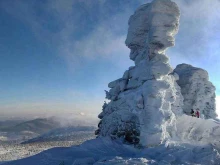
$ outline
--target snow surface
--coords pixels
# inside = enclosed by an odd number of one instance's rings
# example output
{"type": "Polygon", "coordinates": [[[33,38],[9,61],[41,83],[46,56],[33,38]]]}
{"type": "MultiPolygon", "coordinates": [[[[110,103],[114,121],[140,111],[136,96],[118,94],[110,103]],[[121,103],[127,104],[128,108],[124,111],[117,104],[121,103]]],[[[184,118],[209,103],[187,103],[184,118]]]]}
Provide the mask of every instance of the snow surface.
{"type": "Polygon", "coordinates": [[[56,148],[45,151],[35,156],[19,160],[13,162],[3,163],[3,165],[59,165],[62,161],[66,165],[92,165],[90,164],[99,165],[118,165],[122,164],[133,165],[135,164],[140,165],[170,165],[168,164],[177,165],[220,165],[220,142],[219,138],[220,134],[220,123],[214,120],[210,120],[200,119],[185,115],[182,116],[177,119],[177,136],[169,139],[166,143],[142,148],[136,148],[131,145],[127,145],[118,140],[112,140],[108,137],[95,139],[87,141],[81,145],[67,148],[56,148]]]}

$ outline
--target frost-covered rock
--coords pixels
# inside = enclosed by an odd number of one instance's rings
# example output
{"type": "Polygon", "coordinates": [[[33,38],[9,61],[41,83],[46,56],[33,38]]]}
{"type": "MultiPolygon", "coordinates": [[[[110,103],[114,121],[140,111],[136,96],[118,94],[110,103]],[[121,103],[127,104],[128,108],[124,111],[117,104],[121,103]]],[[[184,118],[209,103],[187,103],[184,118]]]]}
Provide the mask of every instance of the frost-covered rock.
{"type": "Polygon", "coordinates": [[[110,100],[109,104],[104,103],[103,110],[99,116],[101,120],[99,124],[99,128],[96,132],[97,135],[102,136],[109,136],[114,139],[118,138],[122,138],[124,141],[132,144],[151,145],[159,144],[175,133],[174,128],[176,116],[182,114],[182,109],[181,109],[183,100],[180,89],[176,82],[178,76],[172,73],[172,69],[168,63],[169,59],[165,54],[165,50],[169,47],[174,45],[174,35],[177,33],[178,29],[180,13],[176,4],[169,0],[155,0],[151,3],[143,5],[129,18],[129,26],[127,38],[125,42],[127,46],[131,49],[130,58],[135,62],[135,66],[130,67],[123,75],[123,77],[109,83],[108,87],[112,89],[106,92],[106,98],[110,100]]]}
{"type": "Polygon", "coordinates": [[[215,88],[211,82],[209,80],[208,72],[200,68],[197,68],[187,64],[179,64],[174,71],[176,73],[179,75],[179,79],[177,82],[178,84],[181,88],[181,92],[184,98],[184,101],[183,110],[186,114],[190,114],[191,110],[192,109],[196,110],[198,108],[200,112],[201,115],[206,119],[212,118],[216,118],[216,114],[215,95],[215,88]]]}
{"type": "MultiPolygon", "coordinates": [[[[175,3],[169,0],[163,1],[165,0],[154,0],[154,2],[143,5],[136,10],[135,14],[130,17],[129,22],[129,26],[127,38],[125,44],[131,49],[130,58],[137,63],[143,59],[152,59],[158,52],[162,52],[167,48],[174,45],[174,35],[178,32],[179,18],[180,14],[179,9],[175,3]]],[[[167,62],[168,58],[165,56],[158,56],[161,61],[167,62]]]]}

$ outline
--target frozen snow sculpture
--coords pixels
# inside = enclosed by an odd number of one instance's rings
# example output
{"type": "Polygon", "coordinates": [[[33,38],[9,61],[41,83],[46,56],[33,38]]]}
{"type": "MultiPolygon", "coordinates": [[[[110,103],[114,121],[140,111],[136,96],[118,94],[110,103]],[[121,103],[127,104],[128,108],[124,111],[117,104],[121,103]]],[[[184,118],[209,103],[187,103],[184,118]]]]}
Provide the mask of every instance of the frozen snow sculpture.
{"type": "Polygon", "coordinates": [[[159,144],[166,140],[169,136],[174,136],[174,129],[176,115],[182,115],[182,108],[181,110],[183,99],[181,94],[180,87],[175,83],[179,76],[176,74],[172,74],[172,69],[168,63],[169,59],[165,54],[166,49],[174,45],[174,35],[177,33],[178,29],[180,13],[177,5],[173,2],[169,0],[155,0],[151,3],[140,6],[135,13],[129,18],[129,26],[127,38],[125,42],[127,46],[131,49],[130,55],[130,59],[135,62],[135,66],[130,67],[124,74],[122,78],[109,83],[108,87],[111,88],[110,91],[106,91],[106,98],[110,100],[110,102],[103,105],[103,110],[99,115],[100,120],[99,129],[95,132],[99,136],[111,136],[113,139],[120,138],[127,142],[132,144],[149,145],[154,145],[159,144]]]}
{"type": "Polygon", "coordinates": [[[217,116],[216,112],[215,99],[215,88],[211,82],[209,80],[208,72],[200,68],[197,68],[187,64],[179,64],[174,71],[175,72],[179,75],[179,79],[177,82],[178,84],[181,88],[181,92],[184,98],[184,101],[183,110],[186,114],[190,115],[191,109],[197,110],[196,109],[198,108],[202,117],[203,115],[205,119],[213,118],[213,120],[217,116]]]}

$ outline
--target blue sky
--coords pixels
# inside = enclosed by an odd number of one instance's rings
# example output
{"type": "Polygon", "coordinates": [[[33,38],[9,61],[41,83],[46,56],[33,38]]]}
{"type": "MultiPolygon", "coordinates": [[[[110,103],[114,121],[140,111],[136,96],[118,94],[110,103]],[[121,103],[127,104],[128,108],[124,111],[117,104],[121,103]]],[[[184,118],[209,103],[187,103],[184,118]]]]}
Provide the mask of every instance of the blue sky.
{"type": "MultiPolygon", "coordinates": [[[[0,76],[2,77],[0,83],[0,116],[40,116],[61,115],[65,114],[79,117],[83,115],[89,118],[95,118],[101,110],[105,95],[104,90],[107,89],[107,83],[122,76],[123,72],[134,63],[129,58],[129,50],[124,43],[128,27],[127,24],[129,17],[138,6],[151,0],[58,0],[0,0],[0,76]]],[[[220,57],[218,52],[220,49],[219,35],[220,23],[220,15],[217,13],[220,6],[219,0],[175,0],[178,4],[181,10],[181,18],[179,34],[176,37],[176,46],[168,50],[167,54],[170,58],[171,64],[174,68],[178,63],[189,63],[195,66],[204,68],[209,72],[211,80],[217,88],[216,94],[220,96],[220,79],[217,72],[220,68],[220,57]]],[[[220,97],[216,99],[220,101],[220,97]]]]}

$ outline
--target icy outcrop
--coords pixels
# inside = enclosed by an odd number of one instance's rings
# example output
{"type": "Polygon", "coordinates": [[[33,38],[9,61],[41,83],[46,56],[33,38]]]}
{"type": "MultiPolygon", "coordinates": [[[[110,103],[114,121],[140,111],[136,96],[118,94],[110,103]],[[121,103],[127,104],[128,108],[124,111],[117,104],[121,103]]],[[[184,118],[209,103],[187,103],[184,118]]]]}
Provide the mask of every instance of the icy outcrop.
{"type": "Polygon", "coordinates": [[[215,96],[215,88],[211,82],[209,80],[208,72],[200,68],[197,68],[187,64],[179,64],[174,71],[176,73],[179,75],[179,79],[177,82],[178,84],[181,88],[181,92],[184,98],[184,101],[183,110],[186,114],[190,114],[191,110],[192,109],[196,110],[198,108],[200,112],[201,115],[206,119],[212,118],[216,118],[217,114],[216,115],[215,96]]]}
{"type": "Polygon", "coordinates": [[[172,74],[172,69],[168,63],[169,59],[165,54],[165,50],[169,47],[174,45],[174,35],[177,33],[178,29],[180,13],[176,4],[169,0],[155,0],[151,3],[143,5],[129,18],[129,26],[127,38],[125,42],[127,46],[131,49],[130,55],[130,59],[135,62],[135,66],[130,67],[121,78],[109,83],[108,87],[112,89],[106,92],[106,98],[110,100],[110,102],[103,105],[103,110],[99,115],[100,120],[99,129],[95,132],[99,136],[109,136],[113,138],[121,138],[128,143],[146,145],[151,144],[149,145],[159,144],[171,136],[175,136],[174,129],[173,129],[177,115],[183,114],[181,108],[183,100],[181,93],[180,88],[176,83],[178,76],[177,74],[172,74]]]}

